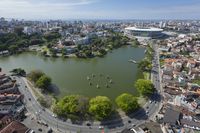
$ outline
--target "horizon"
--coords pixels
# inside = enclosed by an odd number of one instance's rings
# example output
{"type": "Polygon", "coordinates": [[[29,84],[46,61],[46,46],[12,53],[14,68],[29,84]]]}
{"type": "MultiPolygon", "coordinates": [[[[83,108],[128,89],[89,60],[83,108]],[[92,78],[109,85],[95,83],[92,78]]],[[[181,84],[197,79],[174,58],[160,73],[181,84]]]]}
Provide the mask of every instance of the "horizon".
{"type": "Polygon", "coordinates": [[[154,0],[150,2],[147,0],[135,1],[137,0],[128,0],[125,2],[122,0],[113,1],[115,0],[55,0],[0,0],[0,16],[7,18],[21,19],[28,20],[199,20],[200,18],[200,1],[196,0],[179,0],[175,1],[171,0],[166,1],[154,0]]]}
{"type": "Polygon", "coordinates": [[[159,21],[200,21],[200,19],[116,19],[118,18],[114,19],[95,19],[89,18],[83,19],[85,18],[76,19],[72,18],[62,19],[57,18],[55,19],[30,19],[18,18],[12,17],[14,18],[7,18],[3,16],[0,16],[0,18],[3,18],[10,21],[10,20],[15,19],[13,20],[23,21],[21,20],[26,21],[119,21],[117,22],[126,21],[144,21],[142,22],[147,21],[154,21],[152,22],[159,21]]]}

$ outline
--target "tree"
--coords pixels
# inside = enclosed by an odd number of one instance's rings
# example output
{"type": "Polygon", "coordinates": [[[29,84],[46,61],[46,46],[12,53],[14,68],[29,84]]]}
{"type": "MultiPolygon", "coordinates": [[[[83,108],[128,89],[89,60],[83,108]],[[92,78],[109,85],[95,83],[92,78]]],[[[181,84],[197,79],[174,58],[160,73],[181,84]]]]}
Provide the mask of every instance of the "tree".
{"type": "Polygon", "coordinates": [[[57,57],[57,53],[55,49],[51,48],[49,49],[52,56],[53,57],[57,57]]]}
{"type": "Polygon", "coordinates": [[[14,69],[10,72],[13,73],[14,75],[25,76],[26,75],[26,71],[25,70],[20,68],[15,68],[17,69],[14,69]]]}
{"type": "Polygon", "coordinates": [[[106,55],[107,53],[108,52],[104,49],[100,49],[99,51],[101,55],[106,55]]]}
{"type": "Polygon", "coordinates": [[[41,39],[31,39],[30,41],[30,45],[38,45],[43,43],[45,42],[41,39]]]}
{"type": "Polygon", "coordinates": [[[40,77],[44,75],[44,73],[42,71],[38,70],[33,70],[35,71],[31,71],[28,75],[28,76],[30,79],[31,80],[34,82],[36,82],[40,77]]]}
{"type": "Polygon", "coordinates": [[[193,83],[198,84],[200,87],[200,79],[197,79],[193,80],[193,83]]]}
{"type": "Polygon", "coordinates": [[[10,52],[15,53],[16,53],[16,52],[18,49],[17,45],[12,45],[10,46],[9,46],[8,50],[9,48],[10,52]]]}
{"type": "Polygon", "coordinates": [[[111,114],[113,110],[112,104],[110,99],[104,96],[98,96],[96,97],[91,99],[89,103],[89,112],[94,115],[97,120],[102,120],[109,117],[111,114]]]}
{"type": "Polygon", "coordinates": [[[86,50],[85,53],[86,57],[92,57],[92,51],[90,50],[86,50]]]}
{"type": "Polygon", "coordinates": [[[51,32],[49,33],[44,35],[44,37],[48,42],[52,41],[61,37],[61,35],[57,32],[51,32]]]}
{"type": "Polygon", "coordinates": [[[36,86],[42,89],[47,89],[48,87],[51,83],[51,78],[45,75],[42,75],[36,82],[36,86]]]}
{"type": "Polygon", "coordinates": [[[54,112],[59,115],[65,116],[70,115],[76,115],[83,116],[88,112],[88,108],[89,102],[88,98],[83,96],[77,95],[68,95],[70,96],[66,96],[59,101],[55,106],[54,108],[54,112]]]}
{"type": "Polygon", "coordinates": [[[23,27],[19,26],[20,27],[15,27],[14,30],[15,33],[19,36],[23,35],[23,27]]]}
{"type": "Polygon", "coordinates": [[[138,68],[142,70],[143,71],[150,71],[152,69],[152,65],[151,62],[145,59],[143,60],[138,63],[138,68]]]}
{"type": "Polygon", "coordinates": [[[129,113],[137,109],[139,106],[137,99],[137,98],[132,95],[127,93],[124,93],[122,94],[115,99],[117,100],[115,100],[118,107],[120,107],[124,112],[129,113]]]}
{"type": "Polygon", "coordinates": [[[154,86],[150,80],[138,79],[135,84],[135,86],[139,93],[144,96],[151,96],[149,95],[153,94],[154,90],[155,90],[154,86]]]}
{"type": "Polygon", "coordinates": [[[83,49],[82,48],[82,47],[79,43],[77,46],[78,51],[79,50],[83,49]]]}

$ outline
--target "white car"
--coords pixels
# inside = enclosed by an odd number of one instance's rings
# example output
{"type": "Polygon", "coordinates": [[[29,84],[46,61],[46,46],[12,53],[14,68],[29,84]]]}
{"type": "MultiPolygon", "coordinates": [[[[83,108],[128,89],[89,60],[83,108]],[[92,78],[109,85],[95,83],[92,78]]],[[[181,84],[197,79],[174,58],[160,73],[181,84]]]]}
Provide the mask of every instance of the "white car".
{"type": "Polygon", "coordinates": [[[103,129],[104,127],[103,126],[99,126],[99,129],[103,129]]]}
{"type": "Polygon", "coordinates": [[[56,115],[54,114],[52,114],[52,117],[56,118],[56,115]]]}

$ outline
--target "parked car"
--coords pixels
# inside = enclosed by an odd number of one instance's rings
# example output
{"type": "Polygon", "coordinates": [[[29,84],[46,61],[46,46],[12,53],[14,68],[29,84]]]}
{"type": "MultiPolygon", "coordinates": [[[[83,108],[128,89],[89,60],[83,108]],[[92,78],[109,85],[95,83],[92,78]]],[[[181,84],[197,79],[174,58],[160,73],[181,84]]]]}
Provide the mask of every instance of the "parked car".
{"type": "Polygon", "coordinates": [[[99,129],[104,129],[104,127],[103,126],[99,126],[99,129]]]}
{"type": "Polygon", "coordinates": [[[42,129],[40,128],[39,127],[38,131],[42,132],[42,129]]]}

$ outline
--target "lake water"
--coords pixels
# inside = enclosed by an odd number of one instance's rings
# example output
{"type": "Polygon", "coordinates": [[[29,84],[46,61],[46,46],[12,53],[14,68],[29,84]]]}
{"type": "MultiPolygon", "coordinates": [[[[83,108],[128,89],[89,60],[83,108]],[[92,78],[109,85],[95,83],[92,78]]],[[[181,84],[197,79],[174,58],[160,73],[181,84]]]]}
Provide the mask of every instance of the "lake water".
{"type": "Polygon", "coordinates": [[[137,61],[139,61],[144,58],[144,54],[145,48],[136,48],[129,46],[123,47],[109,53],[103,58],[84,59],[70,58],[66,59],[58,58],[49,58],[43,57],[38,54],[32,53],[24,53],[17,55],[6,57],[0,57],[0,67],[2,67],[4,71],[9,71],[15,68],[22,68],[29,72],[29,71],[38,69],[41,70],[51,77],[54,84],[56,84],[59,88],[60,94],[57,96],[61,97],[68,94],[79,94],[91,97],[98,95],[103,95],[107,96],[113,100],[115,98],[122,93],[127,92],[134,94],[138,93],[134,90],[134,82],[140,74],[138,71],[136,64],[127,61],[132,58],[137,61]],[[111,85],[110,80],[114,81],[111,85]],[[88,76],[91,80],[87,80],[88,76]],[[91,82],[92,85],[88,84],[91,82]],[[94,77],[91,75],[94,74],[94,77]],[[96,86],[99,85],[99,88],[96,86]],[[109,77],[110,79],[106,78],[109,77]]]}

